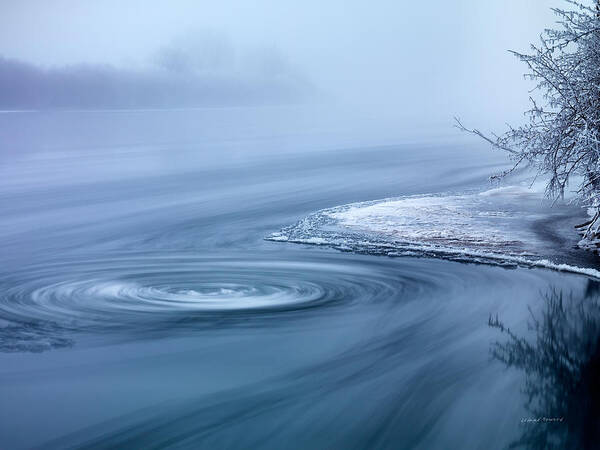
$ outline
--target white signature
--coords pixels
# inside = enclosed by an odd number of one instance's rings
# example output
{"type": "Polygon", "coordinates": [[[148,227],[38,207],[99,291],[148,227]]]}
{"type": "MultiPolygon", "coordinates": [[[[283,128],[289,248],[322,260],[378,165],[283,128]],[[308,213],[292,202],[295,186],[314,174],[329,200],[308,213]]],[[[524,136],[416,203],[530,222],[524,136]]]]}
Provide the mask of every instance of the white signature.
{"type": "Polygon", "coordinates": [[[529,417],[527,418],[521,418],[520,422],[523,423],[541,423],[558,422],[562,422],[564,421],[564,417],[529,417]]]}

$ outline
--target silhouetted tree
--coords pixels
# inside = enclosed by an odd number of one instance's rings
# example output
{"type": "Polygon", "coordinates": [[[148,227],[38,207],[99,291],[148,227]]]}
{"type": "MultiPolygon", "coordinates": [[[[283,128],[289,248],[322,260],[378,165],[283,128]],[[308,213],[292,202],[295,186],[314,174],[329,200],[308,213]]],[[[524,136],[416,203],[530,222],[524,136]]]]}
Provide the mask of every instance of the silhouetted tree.
{"type": "Polygon", "coordinates": [[[535,337],[530,340],[518,336],[503,324],[497,317],[490,317],[489,325],[499,329],[509,337],[507,341],[493,344],[491,350],[493,357],[512,367],[523,370],[526,375],[524,390],[527,400],[526,408],[538,422],[524,424],[525,430],[519,439],[510,446],[534,449],[595,449],[600,445],[600,299],[597,282],[589,281],[593,285],[581,299],[565,298],[562,292],[551,291],[545,298],[545,308],[538,317],[531,311],[530,327],[535,333],[535,337]]]}

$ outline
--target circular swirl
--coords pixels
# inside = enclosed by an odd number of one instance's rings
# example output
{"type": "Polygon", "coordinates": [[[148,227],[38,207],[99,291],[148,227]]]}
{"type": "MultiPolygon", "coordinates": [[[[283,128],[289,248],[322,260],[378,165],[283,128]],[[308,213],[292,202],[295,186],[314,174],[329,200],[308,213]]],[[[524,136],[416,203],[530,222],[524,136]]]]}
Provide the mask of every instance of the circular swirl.
{"type": "MultiPolygon", "coordinates": [[[[9,280],[0,280],[3,291],[0,302],[0,318],[11,324],[27,324],[28,336],[32,333],[32,323],[51,325],[70,331],[135,330],[142,328],[173,330],[173,323],[184,325],[243,321],[246,326],[257,320],[273,318],[273,314],[306,317],[298,312],[368,301],[388,301],[399,297],[408,290],[418,290],[426,286],[422,279],[411,281],[410,276],[399,277],[390,270],[383,270],[375,263],[368,264],[325,257],[300,262],[274,258],[260,260],[235,257],[224,258],[122,254],[109,259],[75,260],[48,263],[13,272],[9,280]]],[[[19,335],[13,328],[11,335],[19,335]]]]}
{"type": "MultiPolygon", "coordinates": [[[[291,320],[314,320],[321,325],[332,323],[335,316],[356,317],[359,324],[366,316],[381,314],[387,318],[398,311],[405,320],[428,321],[445,311],[450,301],[462,298],[465,291],[494,282],[506,283],[508,274],[484,265],[475,270],[470,266],[438,261],[411,259],[394,259],[354,256],[331,252],[310,252],[303,248],[303,252],[263,253],[260,258],[242,253],[216,257],[179,254],[169,256],[155,253],[117,253],[108,258],[86,259],[60,259],[18,269],[0,280],[0,351],[40,351],[73,344],[73,339],[82,340],[82,334],[113,333],[120,339],[168,336],[216,327],[223,329],[228,326],[257,327],[289,325],[291,320]]],[[[522,272],[523,277],[543,277],[543,272],[522,272]]]]}

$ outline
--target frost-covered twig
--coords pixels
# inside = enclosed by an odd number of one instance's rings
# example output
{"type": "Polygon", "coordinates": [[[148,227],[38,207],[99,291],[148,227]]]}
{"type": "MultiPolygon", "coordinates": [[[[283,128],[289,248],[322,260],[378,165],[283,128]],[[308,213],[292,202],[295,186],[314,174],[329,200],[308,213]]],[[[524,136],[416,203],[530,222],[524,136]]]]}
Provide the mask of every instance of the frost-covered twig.
{"type": "Polygon", "coordinates": [[[509,130],[500,136],[488,137],[478,130],[465,127],[459,119],[455,119],[457,128],[476,135],[485,140],[494,147],[508,152],[515,163],[513,169],[499,175],[504,177],[520,164],[526,162],[536,167],[540,174],[548,176],[546,195],[555,198],[562,197],[570,181],[577,175],[582,180],[575,190],[585,206],[594,211],[583,232],[583,241],[600,240],[600,0],[595,0],[586,4],[579,1],[565,0],[572,6],[572,10],[552,9],[558,17],[558,28],[545,30],[541,37],[541,45],[531,45],[532,54],[512,53],[529,67],[526,77],[537,82],[534,90],[540,95],[543,106],[530,97],[532,108],[526,112],[528,120],[527,124],[509,130]]]}

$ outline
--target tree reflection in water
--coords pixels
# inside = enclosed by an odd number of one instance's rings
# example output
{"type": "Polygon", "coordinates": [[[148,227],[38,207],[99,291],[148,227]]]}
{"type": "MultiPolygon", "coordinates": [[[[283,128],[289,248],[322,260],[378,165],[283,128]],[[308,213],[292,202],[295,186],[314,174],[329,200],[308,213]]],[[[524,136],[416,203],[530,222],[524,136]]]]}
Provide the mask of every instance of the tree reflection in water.
{"type": "Polygon", "coordinates": [[[584,449],[599,448],[600,444],[600,283],[589,280],[586,292],[581,296],[566,295],[562,292],[553,290],[544,295],[545,305],[540,313],[535,313],[530,309],[531,316],[528,324],[531,331],[531,339],[520,337],[504,325],[497,317],[490,316],[489,325],[498,329],[507,336],[507,341],[494,343],[491,348],[492,356],[510,367],[522,369],[526,376],[524,391],[527,397],[526,408],[532,417],[523,421],[524,430],[519,439],[511,443],[511,448],[551,449],[577,448],[584,449]]]}

